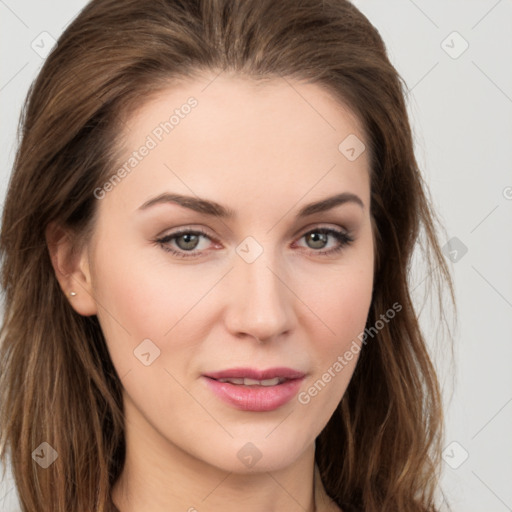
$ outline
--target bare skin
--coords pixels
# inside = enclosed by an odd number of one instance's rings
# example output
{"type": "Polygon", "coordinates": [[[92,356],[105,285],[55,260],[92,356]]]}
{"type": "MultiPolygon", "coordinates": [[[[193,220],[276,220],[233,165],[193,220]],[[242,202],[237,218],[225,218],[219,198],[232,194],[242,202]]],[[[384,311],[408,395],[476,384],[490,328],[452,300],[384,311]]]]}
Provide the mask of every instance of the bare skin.
{"type": "Polygon", "coordinates": [[[126,421],[127,458],[123,473],[112,491],[113,501],[121,512],[219,511],[278,512],[317,512],[340,510],[327,496],[314,468],[315,441],[343,397],[357,362],[357,353],[342,365],[335,365],[364,329],[372,295],[374,251],[370,210],[369,160],[365,151],[351,161],[337,147],[350,134],[364,142],[361,126],[350,110],[317,85],[280,80],[259,84],[247,78],[214,74],[175,85],[153,98],[127,119],[124,134],[124,161],[151,137],[156,143],[129,173],[99,194],[98,214],[91,239],[77,255],[71,252],[70,243],[53,232],[53,263],[63,290],[77,292],[70,302],[79,314],[98,316],[115,367],[122,382],[126,421]],[[207,384],[205,374],[235,367],[262,369],[287,366],[305,374],[296,395],[282,406],[266,411],[241,410],[220,399],[207,384]],[[167,192],[211,200],[235,212],[233,217],[216,217],[167,201],[147,203],[167,192]],[[352,194],[351,198],[329,209],[298,217],[299,211],[308,204],[341,194],[352,194]],[[198,101],[167,134],[156,128],[192,96],[198,101]],[[135,355],[143,340],[150,340],[145,349],[146,359],[160,354],[147,366],[135,355]],[[250,467],[239,454],[243,448],[260,459],[250,467]],[[319,229],[331,229],[353,238],[351,242],[344,239],[319,229]],[[180,229],[204,233],[170,238],[180,229]],[[193,257],[181,257],[168,250],[195,253],[193,257]]]}

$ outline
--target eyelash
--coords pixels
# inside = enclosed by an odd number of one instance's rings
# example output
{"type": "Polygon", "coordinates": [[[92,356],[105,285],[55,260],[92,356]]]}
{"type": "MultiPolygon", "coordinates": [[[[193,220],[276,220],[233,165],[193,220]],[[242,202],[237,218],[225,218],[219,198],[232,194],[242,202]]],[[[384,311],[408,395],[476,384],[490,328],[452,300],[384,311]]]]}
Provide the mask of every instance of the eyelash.
{"type": "MultiPolygon", "coordinates": [[[[184,230],[177,231],[155,240],[155,242],[167,252],[181,258],[192,258],[201,256],[203,251],[191,251],[177,250],[169,247],[168,243],[173,240],[185,234],[198,235],[202,235],[211,240],[214,241],[206,232],[199,229],[182,229],[184,230]]],[[[339,252],[354,241],[354,238],[347,233],[331,228],[315,228],[317,229],[310,230],[303,234],[300,238],[302,238],[312,233],[318,233],[327,235],[331,235],[337,240],[339,244],[337,247],[326,250],[318,250],[310,249],[314,254],[321,255],[331,255],[339,252]]]]}

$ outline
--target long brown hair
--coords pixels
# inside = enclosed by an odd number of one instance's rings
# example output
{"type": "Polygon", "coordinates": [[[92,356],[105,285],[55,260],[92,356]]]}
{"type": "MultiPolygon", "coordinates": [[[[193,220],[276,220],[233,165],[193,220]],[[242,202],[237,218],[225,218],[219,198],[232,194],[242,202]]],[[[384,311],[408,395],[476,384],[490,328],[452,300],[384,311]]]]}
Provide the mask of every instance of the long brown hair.
{"type": "Polygon", "coordinates": [[[344,0],[93,0],[64,32],[29,91],[20,125],[20,142],[4,208],[0,244],[5,307],[0,353],[0,457],[5,465],[9,454],[23,511],[79,512],[111,510],[110,492],[123,467],[125,448],[121,383],[110,358],[97,318],[80,316],[70,306],[57,281],[48,252],[44,230],[54,221],[74,232],[78,244],[93,228],[97,202],[93,194],[113,173],[124,116],[155,93],[197,72],[230,70],[253,79],[288,78],[319,84],[349,107],[363,123],[371,164],[371,207],[376,245],[375,285],[367,326],[373,326],[391,305],[399,302],[403,309],[364,346],[354,374],[343,399],[316,442],[316,459],[326,491],[344,511],[434,512],[439,470],[443,420],[439,385],[413,305],[409,279],[413,251],[422,237],[431,283],[440,298],[444,282],[454,303],[453,285],[437,237],[438,222],[415,159],[412,136],[405,104],[406,85],[390,62],[380,34],[356,7],[344,0]],[[46,470],[34,461],[32,453],[46,441],[59,455],[46,470]]]}

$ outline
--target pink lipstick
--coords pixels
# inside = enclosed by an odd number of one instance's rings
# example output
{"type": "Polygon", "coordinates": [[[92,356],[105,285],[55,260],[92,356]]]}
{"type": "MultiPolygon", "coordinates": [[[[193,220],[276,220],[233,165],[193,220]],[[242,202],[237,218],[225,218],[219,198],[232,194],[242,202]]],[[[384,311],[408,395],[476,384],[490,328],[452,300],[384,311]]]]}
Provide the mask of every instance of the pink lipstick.
{"type": "Polygon", "coordinates": [[[287,368],[272,368],[265,370],[260,370],[248,368],[235,368],[202,375],[209,388],[222,400],[240,410],[258,412],[272,411],[282,406],[291,400],[296,395],[305,376],[303,372],[287,368]]]}

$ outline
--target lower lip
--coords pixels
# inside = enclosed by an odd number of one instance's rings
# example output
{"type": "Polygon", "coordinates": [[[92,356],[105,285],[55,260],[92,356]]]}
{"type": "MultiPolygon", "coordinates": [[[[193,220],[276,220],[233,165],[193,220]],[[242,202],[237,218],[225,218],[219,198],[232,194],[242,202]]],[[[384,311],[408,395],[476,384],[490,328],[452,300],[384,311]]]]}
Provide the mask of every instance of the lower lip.
{"type": "Polygon", "coordinates": [[[208,386],[220,399],[238,409],[246,411],[263,412],[275,410],[288,402],[296,395],[303,380],[303,378],[289,380],[274,386],[253,386],[237,385],[225,382],[221,382],[207,377],[204,377],[208,386]]]}

